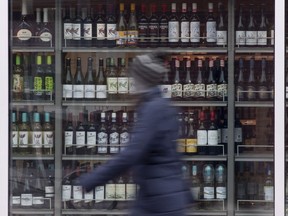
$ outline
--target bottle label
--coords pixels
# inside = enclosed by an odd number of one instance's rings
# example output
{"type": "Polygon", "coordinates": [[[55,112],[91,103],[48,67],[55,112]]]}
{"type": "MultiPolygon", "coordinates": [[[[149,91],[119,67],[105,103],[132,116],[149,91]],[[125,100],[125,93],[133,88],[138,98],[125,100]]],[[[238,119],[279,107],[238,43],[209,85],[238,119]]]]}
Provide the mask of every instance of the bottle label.
{"type": "Polygon", "coordinates": [[[196,153],[197,151],[197,139],[189,138],[187,139],[186,140],[186,152],[189,153],[196,153]]]}
{"type": "Polygon", "coordinates": [[[129,93],[132,94],[136,92],[135,83],[135,82],[134,78],[130,77],[128,79],[128,83],[129,93]]]}
{"type": "Polygon", "coordinates": [[[108,137],[107,133],[103,132],[99,132],[98,135],[97,139],[98,149],[98,153],[103,154],[108,153],[107,149],[108,137]]]}
{"type": "Polygon", "coordinates": [[[267,86],[260,85],[258,91],[258,93],[259,99],[264,100],[268,100],[269,97],[268,90],[267,86]]]}
{"type": "Polygon", "coordinates": [[[181,42],[188,43],[189,41],[189,23],[188,21],[186,22],[181,22],[181,42]]]}
{"type": "Polygon", "coordinates": [[[89,99],[94,98],[95,98],[95,85],[84,85],[84,97],[89,99]]]}
{"type": "Polygon", "coordinates": [[[72,98],[73,94],[73,85],[67,84],[63,84],[63,98],[72,98]]]}
{"type": "Polygon", "coordinates": [[[76,131],[76,142],[77,148],[81,148],[81,147],[85,146],[85,131],[76,131]]]}
{"type": "Polygon", "coordinates": [[[52,34],[49,32],[42,32],[44,33],[40,34],[40,37],[41,41],[46,42],[50,42],[52,39],[52,34]]]}
{"type": "Polygon", "coordinates": [[[239,142],[237,143],[242,142],[242,128],[234,128],[234,137],[235,135],[234,139],[235,137],[235,142],[239,142]]]}
{"type": "Polygon", "coordinates": [[[222,187],[218,186],[217,188],[216,186],[216,199],[226,199],[227,195],[226,197],[226,187],[222,187]]]}
{"type": "Polygon", "coordinates": [[[171,86],[172,96],[171,94],[172,98],[177,97],[182,97],[182,84],[178,84],[180,83],[176,84],[174,84],[171,86]]]}
{"type": "Polygon", "coordinates": [[[139,42],[146,42],[147,39],[145,38],[140,38],[143,37],[147,37],[148,33],[148,24],[147,22],[143,23],[145,22],[140,22],[142,23],[138,23],[138,28],[139,38],[139,42]]]}
{"type": "Polygon", "coordinates": [[[218,96],[217,85],[218,84],[208,84],[206,85],[207,91],[206,90],[207,98],[211,98],[216,97],[218,96]]]}
{"type": "Polygon", "coordinates": [[[200,22],[198,21],[196,22],[190,22],[190,41],[193,43],[199,43],[200,41],[200,22]]]}
{"type": "Polygon", "coordinates": [[[84,98],[84,85],[73,85],[73,98],[84,98]]]}
{"type": "Polygon", "coordinates": [[[97,23],[96,26],[96,34],[97,40],[105,40],[105,30],[106,32],[105,27],[105,23],[97,23]]]}
{"type": "Polygon", "coordinates": [[[127,94],[128,92],[128,77],[118,77],[118,83],[117,81],[118,85],[118,93],[121,94],[127,94]]]}
{"type": "Polygon", "coordinates": [[[89,192],[86,192],[85,190],[84,195],[84,201],[85,203],[89,203],[89,202],[93,201],[93,197],[94,199],[93,194],[93,190],[89,192]]]}
{"type": "Polygon", "coordinates": [[[52,148],[54,144],[54,132],[52,131],[45,131],[43,132],[44,140],[44,148],[52,148]]]}
{"type": "Polygon", "coordinates": [[[71,40],[73,37],[73,33],[72,35],[73,31],[73,28],[72,23],[64,23],[64,29],[63,27],[64,33],[64,39],[68,40],[66,39],[71,40]]]}
{"type": "Polygon", "coordinates": [[[52,95],[52,93],[54,90],[54,80],[52,76],[46,76],[45,79],[45,87],[46,95],[52,95]]]}
{"type": "Polygon", "coordinates": [[[96,85],[96,98],[100,99],[104,99],[107,98],[107,86],[105,85],[96,85]]]}
{"type": "Polygon", "coordinates": [[[18,93],[22,93],[23,91],[24,84],[23,80],[24,81],[23,77],[19,74],[14,74],[13,77],[13,92],[18,93]]]}
{"type": "Polygon", "coordinates": [[[45,186],[45,197],[54,197],[54,186],[45,186]]]}
{"type": "Polygon", "coordinates": [[[171,86],[172,85],[160,85],[160,89],[162,97],[165,98],[170,98],[172,97],[171,86]]]}
{"type": "Polygon", "coordinates": [[[12,205],[20,205],[21,203],[21,197],[19,196],[12,196],[12,205]]]}
{"type": "Polygon", "coordinates": [[[95,201],[96,203],[100,202],[104,200],[104,186],[98,186],[96,187],[95,188],[95,201]]]}
{"type": "Polygon", "coordinates": [[[73,201],[74,203],[78,203],[78,202],[82,201],[83,198],[82,193],[83,193],[82,190],[82,186],[74,185],[73,188],[73,201]]]}
{"type": "Polygon", "coordinates": [[[160,23],[159,28],[159,30],[160,42],[164,43],[162,42],[167,42],[168,32],[168,23],[160,23]]]}
{"type": "Polygon", "coordinates": [[[223,46],[227,45],[227,31],[217,31],[217,40],[216,44],[219,45],[223,46]]]}
{"type": "Polygon", "coordinates": [[[118,79],[115,77],[108,77],[107,80],[108,94],[117,94],[118,79]]]}
{"type": "Polygon", "coordinates": [[[183,87],[183,97],[186,98],[194,97],[195,93],[195,85],[191,83],[192,84],[184,84],[183,87]]]}
{"type": "Polygon", "coordinates": [[[267,31],[257,31],[257,38],[258,36],[257,40],[258,38],[257,43],[258,45],[262,45],[267,46],[267,31]]]}
{"type": "Polygon", "coordinates": [[[265,200],[269,201],[273,201],[274,199],[274,187],[272,186],[264,186],[264,191],[265,197],[264,195],[265,199],[265,200]]]}
{"type": "Polygon", "coordinates": [[[207,145],[207,131],[205,130],[197,130],[197,145],[207,145]]]}
{"type": "Polygon", "coordinates": [[[117,145],[115,146],[110,146],[110,153],[118,153],[119,151],[119,133],[115,132],[114,132],[110,134],[109,135],[109,141],[110,145],[117,145]]]}
{"type": "Polygon", "coordinates": [[[191,187],[190,189],[193,199],[194,200],[198,200],[200,197],[200,187],[196,187],[198,186],[194,187],[191,187]]]}
{"type": "Polygon", "coordinates": [[[21,194],[21,206],[32,206],[33,202],[33,198],[32,194],[21,194]]]}
{"type": "Polygon", "coordinates": [[[44,203],[44,197],[42,196],[33,196],[32,201],[32,205],[43,205],[44,203]]]}
{"type": "Polygon", "coordinates": [[[32,147],[35,148],[42,148],[42,143],[43,145],[42,140],[43,136],[42,138],[42,132],[36,131],[37,132],[32,132],[32,147]]]}
{"type": "Polygon", "coordinates": [[[169,42],[178,42],[179,40],[179,22],[177,21],[172,21],[168,22],[168,38],[169,42]]]}
{"type": "Polygon", "coordinates": [[[127,35],[127,31],[118,31],[116,32],[116,36],[117,40],[116,38],[116,43],[118,46],[122,46],[126,45],[127,38],[126,40],[127,35]]]}
{"type": "Polygon", "coordinates": [[[210,43],[215,43],[217,39],[216,25],[216,21],[208,21],[206,24],[206,31],[207,37],[206,41],[210,43]]]}
{"type": "Polygon", "coordinates": [[[133,46],[137,45],[138,31],[136,30],[131,30],[127,31],[127,43],[129,46],[133,46]]]}
{"type": "Polygon", "coordinates": [[[26,41],[30,39],[31,39],[32,35],[32,32],[28,29],[20,29],[17,33],[17,38],[22,41],[26,41]]]}
{"type": "Polygon", "coordinates": [[[28,140],[29,132],[27,131],[19,131],[19,147],[22,148],[27,148],[28,146],[28,140]]]}
{"type": "Polygon", "coordinates": [[[81,40],[81,34],[82,36],[81,31],[81,24],[76,23],[74,24],[74,23],[72,24],[73,34],[72,33],[73,40],[81,40]]]}
{"type": "Polygon", "coordinates": [[[270,37],[271,37],[270,41],[270,45],[274,46],[274,38],[275,32],[276,31],[272,30],[270,32],[270,37]]]}
{"type": "Polygon", "coordinates": [[[214,199],[214,187],[212,187],[204,186],[203,191],[204,195],[204,199],[214,199]]]}
{"type": "Polygon", "coordinates": [[[184,153],[185,151],[185,146],[186,142],[185,144],[185,139],[177,139],[177,152],[184,153]]]}
{"type": "Polygon", "coordinates": [[[219,84],[217,87],[218,93],[218,97],[222,99],[224,99],[224,97],[227,97],[227,89],[228,85],[226,84],[219,84]]]}
{"type": "Polygon", "coordinates": [[[95,145],[96,147],[97,133],[92,131],[87,131],[87,148],[93,148],[95,145]]]}
{"type": "Polygon", "coordinates": [[[157,36],[158,38],[159,34],[159,28],[158,23],[150,23],[148,29],[149,27],[149,31],[150,43],[154,43],[158,42],[157,36]]]}
{"type": "Polygon", "coordinates": [[[115,40],[116,38],[116,24],[107,24],[106,29],[107,40],[115,40]]]}
{"type": "Polygon", "coordinates": [[[64,137],[65,141],[64,139],[65,145],[67,147],[71,147],[73,144],[73,131],[65,131],[65,139],[64,137]]]}
{"type": "Polygon", "coordinates": [[[35,78],[34,76],[34,94],[38,96],[39,96],[43,95],[43,91],[41,90],[43,90],[42,85],[43,87],[43,79],[40,77],[36,76],[35,78]]]}
{"type": "Polygon", "coordinates": [[[247,88],[247,97],[249,100],[253,100],[256,99],[256,91],[255,93],[256,90],[254,86],[248,85],[247,88]]]}
{"type": "Polygon", "coordinates": [[[126,196],[125,195],[125,184],[116,184],[116,199],[123,200],[125,200],[126,196]]]}
{"type": "Polygon", "coordinates": [[[13,148],[17,148],[18,146],[18,131],[12,131],[12,146],[13,148]]]}
{"type": "Polygon", "coordinates": [[[254,46],[257,45],[257,31],[246,31],[246,45],[254,46]]]}
{"type": "Polygon", "coordinates": [[[113,201],[116,197],[115,198],[116,194],[116,185],[114,184],[106,184],[105,187],[106,191],[105,189],[105,198],[106,200],[113,199],[113,201]]]}
{"type": "Polygon", "coordinates": [[[228,129],[226,128],[222,128],[222,134],[221,135],[222,139],[222,143],[228,143],[228,129]]]}
{"type": "Polygon", "coordinates": [[[195,84],[195,97],[205,97],[205,84],[195,84]]]}
{"type": "Polygon", "coordinates": [[[120,144],[122,147],[121,146],[121,151],[123,151],[126,146],[129,142],[129,137],[130,139],[129,134],[128,132],[124,132],[120,134],[120,144]],[[123,146],[124,144],[124,148],[123,146]]]}
{"type": "Polygon", "coordinates": [[[83,26],[84,36],[84,40],[92,40],[92,24],[90,23],[86,23],[85,25],[85,22],[83,26]]]}
{"type": "Polygon", "coordinates": [[[126,199],[135,199],[136,197],[136,184],[131,183],[127,183],[126,186],[126,199]]]}
{"type": "Polygon", "coordinates": [[[218,130],[208,130],[208,145],[217,145],[218,143],[218,130]]]}
{"type": "Polygon", "coordinates": [[[246,33],[245,31],[236,31],[236,45],[245,45],[245,41],[246,33]]]}
{"type": "Polygon", "coordinates": [[[72,192],[71,188],[71,185],[62,185],[62,201],[67,201],[71,199],[71,190],[72,192]]]}

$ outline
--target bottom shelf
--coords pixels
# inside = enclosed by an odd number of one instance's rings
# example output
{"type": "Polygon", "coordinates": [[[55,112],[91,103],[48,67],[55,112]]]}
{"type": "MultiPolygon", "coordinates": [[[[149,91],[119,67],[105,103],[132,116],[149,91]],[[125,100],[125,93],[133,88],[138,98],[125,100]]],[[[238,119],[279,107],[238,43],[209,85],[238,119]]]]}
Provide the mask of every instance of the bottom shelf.
{"type": "Polygon", "coordinates": [[[41,209],[12,209],[10,213],[20,215],[47,215],[45,216],[52,215],[50,216],[54,215],[54,211],[53,209],[49,210],[41,209]]]}

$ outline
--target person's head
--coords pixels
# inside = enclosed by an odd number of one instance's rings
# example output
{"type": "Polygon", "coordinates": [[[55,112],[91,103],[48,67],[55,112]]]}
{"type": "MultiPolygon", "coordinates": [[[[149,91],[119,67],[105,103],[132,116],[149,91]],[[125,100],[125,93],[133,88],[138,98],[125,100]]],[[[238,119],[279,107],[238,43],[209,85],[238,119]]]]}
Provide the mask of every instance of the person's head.
{"type": "Polygon", "coordinates": [[[147,92],[152,88],[157,86],[163,78],[164,74],[168,71],[168,69],[165,65],[165,54],[159,53],[155,53],[153,54],[149,54],[139,55],[135,57],[128,70],[129,75],[133,77],[135,81],[135,94],[139,94],[147,92]]]}

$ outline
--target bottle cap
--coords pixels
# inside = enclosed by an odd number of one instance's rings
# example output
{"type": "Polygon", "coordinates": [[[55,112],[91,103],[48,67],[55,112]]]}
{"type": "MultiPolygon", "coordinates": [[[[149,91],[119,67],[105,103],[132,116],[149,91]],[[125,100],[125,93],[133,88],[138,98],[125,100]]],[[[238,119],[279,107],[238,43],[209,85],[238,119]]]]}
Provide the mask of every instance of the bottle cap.
{"type": "Polygon", "coordinates": [[[176,3],[172,3],[171,6],[171,8],[172,12],[176,12],[176,3]]]}
{"type": "Polygon", "coordinates": [[[26,124],[27,120],[27,113],[25,112],[23,113],[22,114],[22,123],[25,122],[26,124]]]}
{"type": "Polygon", "coordinates": [[[183,12],[186,13],[187,9],[187,3],[182,3],[182,14],[183,12]]]}
{"type": "Polygon", "coordinates": [[[35,114],[34,112],[33,121],[38,123],[39,121],[40,123],[40,115],[37,111],[35,114]]]}
{"type": "Polygon", "coordinates": [[[21,65],[21,60],[20,55],[17,54],[16,57],[16,65],[21,65]]]}
{"type": "Polygon", "coordinates": [[[220,67],[224,67],[224,59],[221,59],[220,62],[220,67]]]}
{"type": "Polygon", "coordinates": [[[124,3],[120,3],[120,11],[123,12],[124,10],[124,3]]]}
{"type": "Polygon", "coordinates": [[[130,8],[131,11],[135,11],[135,3],[131,3],[130,8]]]}
{"type": "Polygon", "coordinates": [[[202,60],[200,58],[198,61],[198,67],[202,67],[202,60]]]}
{"type": "Polygon", "coordinates": [[[48,55],[46,61],[47,65],[51,65],[52,63],[52,59],[51,55],[48,55]]]}
{"type": "Polygon", "coordinates": [[[16,113],[14,111],[12,114],[12,122],[15,123],[16,121],[16,113]]]}
{"type": "Polygon", "coordinates": [[[36,60],[37,65],[41,65],[42,63],[42,56],[41,55],[37,55],[36,60]]]}
{"type": "Polygon", "coordinates": [[[197,11],[197,3],[192,3],[192,11],[195,12],[197,11]]]}
{"type": "Polygon", "coordinates": [[[36,23],[41,23],[41,9],[40,8],[36,8],[36,23]]]}
{"type": "Polygon", "coordinates": [[[214,62],[212,58],[210,61],[209,59],[209,66],[211,69],[214,65],[214,62]]]}
{"type": "Polygon", "coordinates": [[[43,21],[44,23],[48,23],[48,8],[43,8],[43,21]]]}
{"type": "Polygon", "coordinates": [[[240,58],[239,61],[239,68],[243,68],[243,58],[240,58]]]}
{"type": "Polygon", "coordinates": [[[28,14],[27,5],[27,0],[22,0],[22,10],[21,14],[23,15],[27,15],[28,14]]]}
{"type": "Polygon", "coordinates": [[[45,114],[45,122],[50,122],[50,114],[51,113],[47,112],[45,114]]]}
{"type": "Polygon", "coordinates": [[[262,58],[262,61],[261,64],[263,70],[266,66],[266,59],[264,58],[262,58]]]}
{"type": "Polygon", "coordinates": [[[208,8],[210,12],[212,10],[213,12],[213,3],[208,3],[208,8]]]}

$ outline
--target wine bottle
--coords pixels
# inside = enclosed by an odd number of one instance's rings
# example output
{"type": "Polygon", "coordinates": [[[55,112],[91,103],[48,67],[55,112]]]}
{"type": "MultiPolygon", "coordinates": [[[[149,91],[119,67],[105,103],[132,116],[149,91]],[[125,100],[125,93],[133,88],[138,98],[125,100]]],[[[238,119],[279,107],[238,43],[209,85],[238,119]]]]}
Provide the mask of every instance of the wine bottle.
{"type": "Polygon", "coordinates": [[[224,199],[224,201],[227,197],[227,193],[226,176],[226,168],[224,164],[217,164],[215,168],[215,179],[216,181],[215,186],[216,194],[215,198],[218,199],[224,199]]]}
{"type": "Polygon", "coordinates": [[[136,47],[138,44],[138,31],[136,15],[135,8],[135,3],[131,3],[130,6],[130,13],[129,20],[127,26],[127,46],[132,47],[136,47]]]}
{"type": "MultiPolygon", "coordinates": [[[[89,209],[93,208],[94,203],[93,199],[94,201],[94,190],[90,190],[92,191],[87,192],[89,191],[84,191],[84,197],[83,208],[85,209],[89,209]]],[[[89,162],[87,162],[86,165],[86,174],[91,174],[92,171],[91,166],[89,162]]]]}
{"type": "Polygon", "coordinates": [[[33,78],[32,74],[30,58],[31,58],[30,54],[24,54],[23,57],[23,84],[23,99],[26,100],[31,100],[33,85],[33,78]]]}
{"type": "Polygon", "coordinates": [[[32,144],[33,152],[37,154],[37,155],[41,155],[42,153],[43,143],[43,139],[42,126],[40,120],[40,113],[36,112],[35,112],[33,116],[33,123],[31,128],[32,144]]]}
{"type": "Polygon", "coordinates": [[[262,58],[261,65],[261,74],[260,79],[258,85],[258,96],[259,100],[265,101],[266,99],[266,102],[269,98],[268,89],[268,85],[266,77],[266,59],[264,58],[262,58]]]}
{"type": "MultiPolygon", "coordinates": [[[[264,181],[264,200],[269,201],[273,201],[274,199],[274,183],[272,175],[272,172],[270,166],[268,165],[266,172],[266,177],[264,181]]],[[[273,208],[273,202],[271,203],[267,203],[266,205],[266,209],[269,209],[273,208]]]]}
{"type": "Polygon", "coordinates": [[[45,93],[44,95],[46,100],[50,100],[50,101],[54,99],[54,94],[55,96],[54,90],[54,86],[55,72],[52,63],[52,56],[48,54],[46,58],[46,66],[44,70],[44,85],[45,93]]]}
{"type": "Polygon", "coordinates": [[[180,19],[180,37],[181,37],[180,41],[181,47],[187,47],[189,45],[189,41],[190,25],[190,21],[187,14],[187,3],[182,3],[182,13],[180,19]]]}
{"type": "Polygon", "coordinates": [[[180,78],[180,63],[178,59],[174,59],[174,62],[172,59],[172,63],[173,61],[175,65],[174,78],[173,82],[171,86],[172,96],[171,96],[173,100],[181,100],[182,98],[182,84],[180,78]]]}
{"type": "Polygon", "coordinates": [[[127,25],[126,20],[124,14],[124,3],[120,3],[119,14],[118,21],[116,27],[117,32],[116,33],[116,46],[118,47],[122,47],[122,48],[126,46],[127,38],[127,25]]]}
{"type": "Polygon", "coordinates": [[[45,188],[43,184],[44,183],[42,179],[44,177],[41,174],[40,166],[41,165],[37,164],[36,171],[36,175],[34,175],[34,181],[33,179],[34,184],[32,185],[34,189],[33,192],[33,200],[32,202],[33,208],[40,209],[44,207],[44,202],[45,188]]]}
{"type": "Polygon", "coordinates": [[[80,5],[77,5],[76,14],[76,16],[72,23],[72,37],[73,41],[72,42],[74,46],[81,46],[83,33],[83,21],[81,15],[80,5]]]}
{"type": "Polygon", "coordinates": [[[211,59],[209,61],[209,75],[207,80],[206,89],[207,89],[206,94],[206,98],[209,100],[215,100],[217,97],[218,93],[217,89],[217,85],[216,81],[214,77],[214,70],[213,72],[214,65],[214,61],[215,60],[211,59]]]}
{"type": "Polygon", "coordinates": [[[39,53],[36,57],[36,65],[33,78],[34,91],[33,92],[33,99],[36,100],[42,100],[44,96],[45,81],[44,80],[44,72],[42,62],[42,57],[39,53]]]}
{"type": "MultiPolygon", "coordinates": [[[[36,24],[34,28],[34,33],[36,37],[39,37],[40,35],[39,33],[42,27],[41,18],[41,8],[36,8],[36,21],[35,25],[36,24]]],[[[41,44],[40,39],[41,38],[37,38],[34,43],[35,45],[39,45],[41,44]]]]}
{"type": "Polygon", "coordinates": [[[65,10],[65,15],[63,19],[63,46],[66,47],[70,46],[72,42],[73,38],[73,24],[72,20],[70,16],[70,7],[67,7],[65,10]]]}
{"type": "Polygon", "coordinates": [[[146,5],[147,4],[143,3],[141,5],[141,13],[138,20],[138,32],[139,36],[138,45],[139,47],[143,48],[147,47],[148,43],[148,39],[147,39],[149,35],[148,26],[149,25],[148,18],[146,15],[146,5]]]}
{"type": "Polygon", "coordinates": [[[203,100],[205,97],[205,92],[206,88],[203,77],[202,72],[202,60],[198,59],[198,74],[197,79],[195,85],[195,99],[198,100],[203,100]]]}
{"type": "Polygon", "coordinates": [[[266,17],[264,13],[264,10],[265,6],[266,5],[262,4],[261,9],[261,20],[257,33],[257,45],[260,46],[267,46],[268,44],[267,35],[268,37],[268,26],[266,24],[266,17]]]}
{"type": "Polygon", "coordinates": [[[148,30],[149,43],[149,47],[150,47],[154,48],[158,46],[159,40],[159,20],[157,15],[157,11],[156,4],[152,3],[151,6],[151,15],[149,19],[148,30]]]}
{"type": "Polygon", "coordinates": [[[214,176],[214,168],[212,164],[205,164],[203,168],[203,198],[206,199],[214,199],[215,197],[215,193],[214,176]]]}
{"type": "Polygon", "coordinates": [[[224,101],[222,100],[226,101],[227,100],[228,86],[225,76],[225,72],[224,70],[225,64],[224,59],[221,59],[220,62],[220,66],[221,70],[219,79],[217,88],[218,94],[218,99],[224,101]]]}
{"type": "Polygon", "coordinates": [[[167,70],[164,74],[162,81],[160,84],[160,88],[161,94],[163,98],[170,98],[172,97],[171,88],[171,83],[169,79],[168,71],[167,70]]]}
{"type": "Polygon", "coordinates": [[[213,3],[208,3],[208,8],[209,12],[207,17],[206,20],[206,45],[209,46],[214,46],[216,45],[217,37],[216,25],[216,21],[213,15],[213,3]]]}
{"type": "Polygon", "coordinates": [[[107,129],[106,124],[105,112],[102,112],[101,115],[101,123],[99,127],[99,129],[97,135],[97,143],[98,147],[97,150],[98,154],[107,154],[108,152],[108,133],[107,129]]]}
{"type": "Polygon", "coordinates": [[[92,8],[88,8],[87,11],[87,15],[85,19],[83,21],[83,42],[85,46],[92,46],[93,42],[94,30],[94,25],[93,27],[94,22],[93,17],[92,19],[91,12],[92,8]]]}
{"type": "MultiPolygon", "coordinates": [[[[48,209],[52,209],[54,206],[55,187],[54,186],[54,178],[52,174],[53,173],[48,173],[48,177],[45,180],[45,196],[46,200],[44,200],[45,206],[48,209]],[[48,201],[47,199],[48,197],[48,201]]],[[[54,172],[54,168],[52,165],[53,169],[49,167],[49,171],[47,172],[54,172]]]]}
{"type": "Polygon", "coordinates": [[[224,20],[223,14],[224,12],[224,5],[222,3],[218,3],[219,18],[216,30],[217,30],[217,38],[216,42],[217,46],[227,46],[227,26],[224,20]]]}
{"type": "Polygon", "coordinates": [[[97,126],[96,128],[94,113],[92,112],[90,112],[89,119],[89,121],[86,132],[87,143],[86,152],[87,155],[95,155],[97,152],[96,143],[97,145],[97,126]]]}
{"type": "Polygon", "coordinates": [[[179,20],[177,16],[177,12],[176,3],[171,3],[171,15],[168,22],[168,39],[170,47],[178,47],[179,43],[179,36],[180,26],[179,20]]]}
{"type": "Polygon", "coordinates": [[[75,130],[76,142],[75,151],[77,155],[81,155],[85,154],[86,150],[86,130],[84,122],[84,116],[82,112],[80,112],[77,126],[75,130]]]}
{"type": "Polygon", "coordinates": [[[99,58],[99,67],[97,76],[96,81],[96,99],[99,100],[106,100],[107,98],[107,86],[106,79],[104,75],[104,69],[103,62],[103,58],[99,58]]]}
{"type": "Polygon", "coordinates": [[[21,193],[21,208],[32,208],[33,204],[33,189],[32,189],[35,185],[33,181],[34,181],[34,177],[33,173],[30,172],[30,163],[28,162],[26,162],[26,166],[24,172],[24,176],[25,176],[24,180],[24,184],[23,189],[21,193]]]}
{"type": "Polygon", "coordinates": [[[161,8],[162,13],[159,19],[159,38],[160,36],[159,45],[161,47],[166,47],[168,44],[168,19],[169,21],[167,14],[167,4],[163,4],[162,3],[161,8]]]}
{"type": "Polygon", "coordinates": [[[84,80],[82,72],[81,63],[81,58],[79,57],[77,57],[77,61],[76,72],[74,76],[73,83],[73,99],[80,100],[84,98],[84,87],[83,82],[84,80]]]}
{"type": "Polygon", "coordinates": [[[183,70],[186,75],[183,85],[183,99],[186,100],[191,100],[195,95],[195,86],[193,82],[192,83],[191,72],[191,61],[189,57],[184,57],[183,60],[183,70]]]}
{"type": "Polygon", "coordinates": [[[53,32],[51,24],[48,19],[48,8],[43,8],[43,23],[41,28],[39,32],[39,39],[38,39],[40,47],[41,46],[52,47],[53,45],[54,40],[53,37],[53,32]]]}
{"type": "MultiPolygon", "coordinates": [[[[94,208],[97,209],[103,209],[104,207],[103,203],[105,196],[105,186],[103,185],[99,185],[101,186],[96,186],[94,190],[95,192],[95,199],[94,208]]],[[[101,165],[101,163],[95,163],[94,165],[94,169],[95,169],[101,165]]]]}
{"type": "Polygon", "coordinates": [[[99,47],[104,47],[106,42],[106,25],[105,21],[106,22],[104,14],[104,6],[102,5],[97,5],[97,13],[98,11],[96,18],[95,16],[96,30],[96,46],[99,47]]]}
{"type": "Polygon", "coordinates": [[[126,198],[126,186],[124,180],[122,176],[119,176],[117,180],[115,186],[115,197],[118,200],[120,201],[117,203],[117,209],[121,209],[120,210],[125,208],[125,202],[124,202],[126,198]]]}
{"type": "Polygon", "coordinates": [[[107,38],[106,43],[107,47],[115,47],[116,45],[116,23],[115,10],[113,5],[112,4],[108,4],[107,7],[106,28],[105,26],[106,32],[106,36],[107,38]]]}
{"type": "Polygon", "coordinates": [[[116,185],[114,180],[109,180],[105,185],[105,207],[108,209],[113,209],[116,204],[117,206],[117,202],[115,202],[116,194],[116,185]]]}
{"type": "Polygon", "coordinates": [[[21,116],[21,123],[19,126],[19,149],[20,153],[25,155],[26,154],[31,153],[31,145],[30,147],[31,142],[30,131],[30,127],[28,123],[28,117],[26,112],[23,112],[21,116]]]}
{"type": "Polygon", "coordinates": [[[249,46],[256,46],[257,44],[257,32],[255,24],[254,16],[253,11],[254,5],[252,4],[250,4],[250,10],[249,21],[246,32],[246,45],[249,46]]]}
{"type": "Polygon", "coordinates": [[[108,95],[107,95],[109,100],[113,100],[117,99],[118,95],[118,80],[117,76],[116,71],[114,60],[114,58],[111,58],[110,61],[109,72],[110,73],[106,74],[107,83],[108,95]]]}
{"type": "Polygon", "coordinates": [[[33,26],[31,22],[31,20],[29,20],[27,4],[28,4],[27,0],[22,0],[22,5],[21,18],[20,22],[16,25],[13,32],[14,40],[14,45],[23,46],[27,46],[31,45],[32,41],[32,37],[34,32],[33,26]]]}
{"type": "Polygon", "coordinates": [[[68,209],[72,207],[72,199],[71,201],[72,195],[72,184],[70,176],[71,175],[70,171],[70,167],[68,166],[66,166],[64,170],[65,172],[63,177],[62,186],[62,208],[64,209],[68,209]]]}
{"type": "Polygon", "coordinates": [[[64,151],[65,153],[70,155],[72,154],[76,154],[76,152],[74,152],[74,150],[73,146],[75,142],[74,125],[73,127],[72,117],[72,113],[68,113],[67,118],[66,125],[64,133],[64,145],[65,150],[64,151]]]}
{"type": "Polygon", "coordinates": [[[214,145],[218,145],[218,128],[217,128],[215,116],[215,112],[212,110],[210,113],[210,119],[209,126],[207,130],[207,144],[209,145],[208,149],[209,155],[217,155],[218,153],[218,147],[214,145]]]}
{"type": "Polygon", "coordinates": [[[119,145],[120,139],[118,127],[116,123],[116,114],[114,111],[111,116],[112,117],[111,122],[112,122],[111,127],[109,131],[109,136],[108,134],[109,140],[110,149],[109,153],[111,154],[115,154],[119,152],[119,145]]]}
{"type": "Polygon", "coordinates": [[[72,201],[74,208],[78,208],[76,209],[82,208],[83,203],[84,199],[83,194],[83,188],[80,182],[79,178],[81,174],[80,165],[81,164],[77,164],[76,170],[75,177],[72,182],[72,195],[73,201],[72,201]]]}
{"type": "Polygon", "coordinates": [[[240,154],[242,151],[240,147],[238,150],[238,146],[244,144],[242,143],[243,141],[243,131],[242,124],[239,118],[239,113],[236,112],[235,115],[234,132],[235,152],[235,153],[239,152],[240,154]]]}
{"type": "Polygon", "coordinates": [[[186,143],[186,139],[185,141],[186,135],[185,126],[184,116],[182,112],[179,112],[178,115],[178,131],[177,148],[177,152],[181,153],[185,153],[186,143]]]}
{"type": "Polygon", "coordinates": [[[204,123],[205,121],[205,115],[204,111],[201,111],[199,115],[199,127],[197,129],[197,144],[198,154],[202,155],[206,155],[207,154],[207,150],[205,145],[207,145],[207,141],[208,136],[206,127],[204,123]]]}
{"type": "Polygon", "coordinates": [[[221,141],[221,142],[224,147],[224,154],[227,154],[228,146],[228,127],[227,114],[228,113],[224,114],[224,117],[222,126],[221,141]]]}
{"type": "Polygon", "coordinates": [[[119,139],[120,147],[120,151],[123,151],[126,147],[129,142],[130,138],[128,123],[128,117],[126,112],[123,112],[122,115],[122,124],[119,130],[119,134],[120,140],[119,139]]]}
{"type": "Polygon", "coordinates": [[[238,23],[236,27],[236,31],[235,34],[236,40],[235,38],[236,44],[237,46],[244,45],[245,45],[246,35],[244,19],[243,14],[243,5],[240,5],[239,14],[238,23]]]}
{"type": "Polygon", "coordinates": [[[197,3],[192,3],[192,15],[190,21],[190,40],[192,47],[196,47],[200,45],[200,35],[201,37],[200,28],[200,20],[197,14],[197,3]]]}
{"type": "Polygon", "coordinates": [[[118,76],[117,80],[118,88],[119,99],[126,99],[126,101],[128,97],[129,85],[129,80],[125,63],[125,58],[120,58],[120,66],[118,72],[118,76]]]}
{"type": "Polygon", "coordinates": [[[192,112],[190,113],[189,114],[188,123],[188,127],[186,139],[186,154],[197,154],[197,136],[195,120],[195,114],[196,113],[192,112]]]}
{"type": "Polygon", "coordinates": [[[12,93],[13,100],[21,100],[23,99],[24,87],[24,73],[23,68],[21,62],[21,56],[18,54],[16,54],[15,59],[15,64],[13,67],[12,91],[13,95],[12,93]]]}
{"type": "Polygon", "coordinates": [[[66,58],[65,72],[65,76],[63,78],[63,99],[66,100],[71,100],[73,97],[73,79],[71,71],[71,60],[70,58],[66,58]]]}
{"type": "Polygon", "coordinates": [[[243,97],[245,96],[244,92],[243,92],[245,88],[245,84],[243,72],[244,68],[242,67],[244,67],[243,62],[243,58],[240,58],[239,61],[239,71],[236,87],[236,100],[238,101],[242,101],[246,98],[243,97]]]}
{"type": "Polygon", "coordinates": [[[193,164],[192,166],[191,177],[191,181],[190,179],[191,184],[190,189],[193,199],[196,200],[200,199],[200,187],[201,185],[200,180],[198,174],[198,166],[195,164],[193,164]]]}
{"type": "Polygon", "coordinates": [[[256,83],[255,79],[254,70],[255,59],[253,58],[251,58],[250,61],[250,70],[249,77],[247,83],[246,92],[247,90],[247,97],[246,95],[247,100],[252,101],[256,99],[256,83]]]}
{"type": "Polygon", "coordinates": [[[18,125],[16,119],[16,112],[12,112],[12,124],[11,129],[12,127],[11,135],[12,149],[12,153],[18,153],[19,149],[18,150],[19,146],[19,132],[18,125]]]}
{"type": "Polygon", "coordinates": [[[44,116],[43,133],[43,154],[50,155],[52,155],[54,151],[54,128],[52,124],[51,123],[50,118],[50,114],[49,112],[45,112],[44,116]]]}
{"type": "Polygon", "coordinates": [[[21,206],[21,190],[20,183],[18,179],[19,178],[16,163],[16,161],[13,161],[12,170],[12,178],[11,184],[12,196],[11,205],[12,203],[12,208],[20,208],[21,206]]]}
{"type": "Polygon", "coordinates": [[[96,92],[95,85],[95,77],[93,73],[93,61],[92,57],[88,57],[87,67],[87,71],[84,80],[84,98],[90,100],[96,99],[95,98],[95,90],[96,92]]]}

